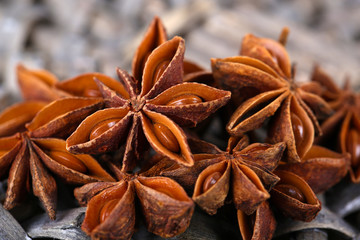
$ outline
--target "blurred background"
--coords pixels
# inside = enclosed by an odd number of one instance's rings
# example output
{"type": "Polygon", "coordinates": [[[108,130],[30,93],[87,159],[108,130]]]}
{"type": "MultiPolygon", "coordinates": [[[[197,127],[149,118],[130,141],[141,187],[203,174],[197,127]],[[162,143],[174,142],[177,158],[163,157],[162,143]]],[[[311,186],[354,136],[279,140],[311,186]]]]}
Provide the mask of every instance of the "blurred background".
{"type": "Polygon", "coordinates": [[[81,73],[92,71],[98,71],[114,76],[116,66],[129,70],[133,54],[152,18],[156,15],[160,16],[166,26],[169,37],[180,35],[186,39],[186,57],[198,63],[206,69],[210,69],[210,57],[225,57],[237,55],[243,37],[247,32],[259,36],[277,39],[284,25],[291,28],[287,46],[292,61],[297,64],[296,81],[305,81],[309,78],[314,63],[320,64],[340,85],[346,75],[350,76],[354,88],[360,84],[360,0],[344,0],[340,1],[320,0],[197,0],[193,1],[189,0],[68,0],[0,0],[0,105],[1,109],[12,101],[19,100],[18,88],[15,76],[15,65],[20,62],[31,68],[43,68],[52,72],[61,80],[69,78],[81,73]]]}

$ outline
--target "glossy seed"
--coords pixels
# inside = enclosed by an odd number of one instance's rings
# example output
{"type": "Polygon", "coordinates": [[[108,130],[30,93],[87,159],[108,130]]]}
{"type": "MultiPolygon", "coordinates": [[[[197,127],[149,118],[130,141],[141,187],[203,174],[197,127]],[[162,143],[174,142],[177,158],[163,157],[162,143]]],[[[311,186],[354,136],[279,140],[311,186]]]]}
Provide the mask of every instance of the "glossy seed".
{"type": "Polygon", "coordinates": [[[176,138],[172,132],[171,133],[170,129],[163,124],[159,123],[155,123],[153,126],[154,132],[157,138],[163,146],[167,148],[169,150],[175,153],[180,151],[180,147],[178,142],[176,138]]]}
{"type": "Polygon", "coordinates": [[[86,97],[102,97],[102,95],[100,91],[96,89],[94,89],[86,88],[83,92],[83,96],[86,97]]]}
{"type": "Polygon", "coordinates": [[[154,72],[153,79],[153,84],[155,84],[160,78],[168,66],[170,62],[169,60],[165,60],[158,64],[154,72]]]}
{"type": "Polygon", "coordinates": [[[108,119],[100,122],[95,125],[91,131],[89,137],[90,140],[92,140],[95,138],[96,138],[108,130],[112,127],[119,121],[122,119],[118,118],[111,118],[113,119],[108,119]]]}
{"type": "Polygon", "coordinates": [[[87,172],[87,168],[83,162],[73,155],[67,152],[61,151],[50,151],[48,154],[48,156],[57,162],[69,168],[82,173],[86,173],[87,172]]]}
{"type": "Polygon", "coordinates": [[[304,194],[296,187],[292,185],[288,184],[279,184],[275,186],[275,190],[276,189],[281,192],[287,195],[300,201],[301,202],[305,202],[306,199],[305,198],[304,194]]]}
{"type": "Polygon", "coordinates": [[[300,146],[304,138],[304,128],[303,124],[301,120],[295,113],[291,113],[291,121],[294,135],[296,146],[300,146]]]}
{"type": "Polygon", "coordinates": [[[348,134],[346,144],[347,151],[351,154],[351,162],[352,166],[357,166],[359,162],[360,154],[359,132],[355,129],[351,129],[348,134]]]}
{"type": "Polygon", "coordinates": [[[99,219],[100,223],[104,222],[106,219],[108,217],[115,207],[119,200],[120,199],[113,199],[105,203],[101,210],[99,215],[99,219]]]}
{"type": "Polygon", "coordinates": [[[213,173],[207,176],[203,183],[203,187],[202,188],[203,192],[205,192],[209,190],[212,186],[216,184],[217,181],[221,178],[222,174],[219,172],[213,172],[213,173]]]}
{"type": "Polygon", "coordinates": [[[191,104],[201,103],[202,101],[202,100],[199,96],[192,94],[184,94],[176,97],[169,101],[166,105],[173,106],[177,106],[191,104]]]}

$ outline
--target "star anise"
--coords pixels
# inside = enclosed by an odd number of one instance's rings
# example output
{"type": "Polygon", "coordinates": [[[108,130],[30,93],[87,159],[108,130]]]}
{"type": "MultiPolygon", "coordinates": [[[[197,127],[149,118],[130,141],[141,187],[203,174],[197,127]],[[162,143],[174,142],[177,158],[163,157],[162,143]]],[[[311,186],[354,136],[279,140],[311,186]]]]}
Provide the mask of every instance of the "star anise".
{"type": "Polygon", "coordinates": [[[146,172],[141,174],[128,174],[118,170],[112,164],[112,169],[116,172],[119,182],[111,182],[89,183],[80,188],[75,189],[75,195],[81,205],[87,205],[85,217],[81,229],[94,239],[130,239],[135,230],[135,198],[139,199],[146,226],[149,231],[155,234],[166,238],[175,236],[185,231],[189,225],[194,209],[194,203],[187,195],[181,186],[169,178],[163,177],[156,177],[147,176],[146,172]]]}
{"type": "MultiPolygon", "coordinates": [[[[32,187],[33,194],[39,198],[48,214],[51,219],[55,219],[55,215],[57,196],[57,185],[51,173],[58,175],[61,179],[70,184],[83,184],[95,181],[101,181],[105,180],[109,181],[114,180],[100,165],[96,160],[89,155],[74,155],[69,153],[66,149],[64,140],[55,138],[48,138],[59,133],[70,127],[65,123],[70,123],[83,116],[91,109],[95,109],[102,101],[98,99],[61,99],[59,103],[70,100],[73,104],[73,114],[64,114],[69,108],[64,108],[54,107],[59,110],[54,112],[48,110],[49,106],[53,106],[54,103],[50,104],[39,110],[37,105],[29,105],[30,102],[23,103],[22,107],[26,107],[33,106],[25,111],[18,107],[10,107],[4,111],[7,116],[16,116],[20,113],[33,116],[37,114],[28,126],[35,131],[28,130],[9,137],[0,138],[1,145],[0,146],[0,178],[4,178],[8,172],[8,186],[4,204],[4,208],[11,209],[21,202],[32,187]],[[59,121],[56,117],[64,113],[63,121],[59,121]]],[[[18,130],[24,129],[26,121],[22,117],[16,118],[14,117],[14,121],[20,121],[13,124],[18,130]]],[[[8,124],[8,120],[2,124],[8,124]]],[[[30,118],[26,118],[28,122],[30,118]]]]}
{"type": "Polygon", "coordinates": [[[230,138],[226,152],[221,151],[212,144],[197,140],[191,139],[191,146],[197,145],[197,151],[199,152],[194,154],[195,165],[191,167],[181,166],[175,163],[171,165],[166,165],[166,159],[161,161],[151,170],[161,175],[175,179],[187,189],[194,188],[193,197],[194,201],[204,210],[210,214],[215,214],[218,208],[223,205],[231,187],[232,197],[233,201],[237,209],[240,209],[247,214],[253,213],[260,204],[271,196],[267,193],[279,179],[271,173],[275,168],[282,155],[285,148],[285,144],[281,143],[274,145],[257,143],[249,145],[247,137],[243,137],[239,139],[230,138]]]}
{"type": "Polygon", "coordinates": [[[343,153],[347,152],[351,154],[351,167],[349,172],[352,181],[357,183],[360,182],[360,154],[359,150],[360,140],[360,99],[359,95],[351,90],[349,80],[346,81],[343,89],[340,89],[333,81],[330,76],[323,71],[320,67],[316,66],[314,69],[312,77],[312,81],[320,84],[321,91],[319,93],[329,104],[335,112],[331,117],[322,122],[321,127],[323,131],[323,135],[316,139],[317,143],[338,151],[343,153]]]}
{"type": "Polygon", "coordinates": [[[67,149],[74,153],[89,153],[96,154],[116,150],[122,143],[126,141],[122,169],[128,171],[134,168],[144,147],[149,143],[154,150],[176,161],[188,166],[193,165],[193,159],[183,131],[178,125],[185,126],[194,126],[226,103],[230,98],[230,92],[216,89],[199,83],[183,83],[183,57],[185,48],[183,38],[175,37],[171,40],[165,42],[158,46],[163,34],[159,29],[151,26],[136,53],[133,62],[133,70],[134,78],[125,71],[118,68],[117,72],[120,80],[115,86],[109,86],[99,80],[95,79],[106,102],[106,108],[93,114],[81,123],[77,129],[67,140],[67,149]],[[125,88],[125,92],[118,91],[125,88]]]}
{"type": "Polygon", "coordinates": [[[331,110],[325,101],[317,95],[307,91],[295,83],[288,54],[282,43],[286,42],[287,31],[285,30],[281,36],[279,42],[265,38],[259,38],[249,34],[244,37],[241,50],[241,56],[232,57],[221,59],[212,59],[212,66],[214,77],[219,85],[226,89],[231,90],[235,99],[240,105],[232,116],[227,126],[227,131],[232,135],[240,135],[244,133],[261,127],[268,118],[271,118],[268,128],[267,139],[270,143],[285,142],[287,146],[286,157],[287,161],[292,162],[299,162],[301,158],[311,148],[314,138],[315,133],[320,132],[320,128],[316,116],[324,117],[330,114],[331,110]]]}

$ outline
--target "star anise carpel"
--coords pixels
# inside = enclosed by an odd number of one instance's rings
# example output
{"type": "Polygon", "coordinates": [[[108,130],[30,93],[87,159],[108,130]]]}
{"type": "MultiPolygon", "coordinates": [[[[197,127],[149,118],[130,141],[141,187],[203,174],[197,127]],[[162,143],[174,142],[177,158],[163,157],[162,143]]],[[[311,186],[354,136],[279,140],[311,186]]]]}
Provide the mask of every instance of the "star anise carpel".
{"type": "Polygon", "coordinates": [[[80,188],[75,189],[75,195],[81,205],[87,205],[87,208],[84,220],[82,224],[82,229],[94,239],[130,239],[135,230],[135,216],[136,208],[141,207],[141,211],[144,218],[147,229],[151,232],[162,237],[173,237],[185,231],[190,223],[191,218],[194,210],[194,204],[180,185],[170,178],[155,176],[148,176],[146,172],[140,174],[136,173],[132,174],[125,173],[111,165],[118,178],[118,182],[109,182],[89,183],[80,188]],[[140,206],[136,205],[134,199],[139,199],[140,206]]]}
{"type": "MultiPolygon", "coordinates": [[[[220,87],[231,90],[233,94],[233,100],[240,105],[233,114],[227,126],[227,131],[232,135],[239,135],[263,126],[265,120],[270,119],[268,126],[267,140],[271,143],[281,142],[285,142],[287,146],[286,157],[287,161],[292,162],[299,162],[301,158],[310,148],[314,140],[315,133],[321,132],[316,116],[328,115],[332,112],[330,108],[322,98],[315,94],[307,91],[294,81],[294,77],[289,57],[285,47],[279,42],[265,38],[259,38],[249,34],[243,38],[240,56],[232,57],[221,59],[212,59],[212,66],[214,77],[220,87]]],[[[282,34],[281,42],[285,42],[286,34],[282,34]]]]}
{"type": "Polygon", "coordinates": [[[119,80],[115,86],[109,86],[95,78],[96,82],[105,101],[105,109],[96,112],[83,121],[76,130],[67,140],[67,147],[69,151],[76,153],[89,153],[96,154],[117,150],[121,144],[125,144],[125,150],[122,168],[127,171],[132,170],[136,165],[141,153],[149,142],[154,150],[176,161],[188,166],[193,165],[193,159],[184,132],[179,126],[193,127],[227,102],[230,98],[230,92],[216,89],[203,84],[183,82],[183,59],[185,48],[183,39],[179,37],[164,42],[155,49],[161,36],[157,36],[159,30],[152,24],[133,59],[133,77],[124,70],[117,69],[119,80]],[[122,88],[126,90],[126,94],[117,90],[122,88]]]}

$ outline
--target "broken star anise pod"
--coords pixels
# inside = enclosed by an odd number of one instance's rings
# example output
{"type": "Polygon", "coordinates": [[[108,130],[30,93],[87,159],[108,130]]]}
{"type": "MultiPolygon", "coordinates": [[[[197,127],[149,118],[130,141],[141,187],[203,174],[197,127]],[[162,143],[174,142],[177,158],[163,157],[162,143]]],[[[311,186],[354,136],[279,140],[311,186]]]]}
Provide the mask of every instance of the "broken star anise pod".
{"type": "Polygon", "coordinates": [[[287,31],[285,30],[281,36],[279,42],[265,38],[259,38],[249,34],[244,37],[241,49],[240,56],[232,57],[221,59],[212,59],[212,68],[215,79],[218,85],[224,89],[231,90],[236,102],[240,104],[232,116],[227,125],[227,131],[232,135],[240,135],[258,128],[262,126],[267,119],[271,118],[268,127],[267,139],[270,143],[285,142],[287,146],[286,156],[287,162],[299,162],[301,158],[311,147],[314,140],[315,133],[320,132],[320,128],[316,116],[327,116],[331,113],[331,109],[323,99],[317,95],[302,88],[295,82],[288,53],[282,43],[286,42],[287,31]]]}
{"type": "Polygon", "coordinates": [[[96,112],[85,119],[67,140],[67,149],[74,153],[86,153],[97,154],[117,150],[121,144],[125,142],[125,150],[122,168],[126,171],[132,170],[136,165],[141,153],[149,142],[154,150],[189,167],[193,164],[193,159],[183,131],[179,126],[194,126],[226,103],[230,98],[230,92],[216,89],[203,84],[183,82],[183,59],[185,48],[183,38],[175,37],[153,49],[153,45],[157,46],[159,39],[158,33],[154,29],[150,28],[135,55],[133,62],[133,77],[123,70],[118,69],[118,75],[120,80],[115,87],[109,86],[102,82],[95,79],[104,98],[106,108],[96,112]],[[125,91],[118,91],[118,89],[125,89],[125,91]]]}
{"type": "Polygon", "coordinates": [[[194,209],[194,203],[187,195],[183,188],[177,183],[169,178],[154,176],[147,176],[146,172],[141,174],[128,174],[118,170],[114,166],[112,167],[118,178],[119,182],[108,182],[90,183],[74,190],[75,196],[81,205],[86,205],[87,207],[84,220],[81,227],[83,231],[92,237],[92,239],[130,239],[135,230],[135,216],[136,210],[135,197],[139,200],[140,205],[145,222],[148,231],[165,238],[172,237],[184,232],[189,225],[194,209]]]}
{"type": "Polygon", "coordinates": [[[320,84],[321,91],[317,91],[329,104],[335,112],[331,117],[322,122],[321,127],[323,135],[317,138],[316,142],[321,145],[325,146],[343,153],[347,152],[351,154],[351,166],[349,172],[352,181],[356,183],[360,182],[360,153],[359,149],[360,143],[360,96],[351,90],[349,80],[346,81],[343,89],[339,88],[333,81],[331,77],[319,67],[317,65],[314,69],[312,77],[312,81],[320,84]]]}

